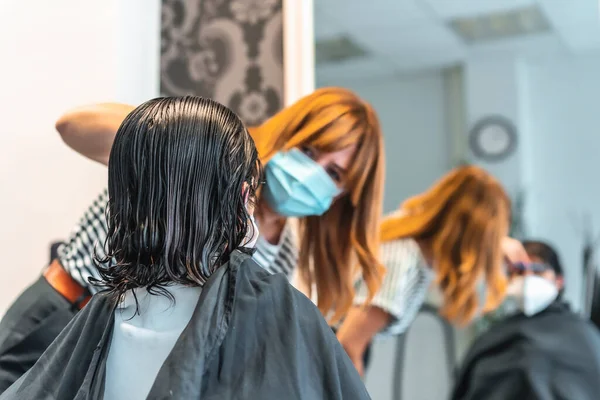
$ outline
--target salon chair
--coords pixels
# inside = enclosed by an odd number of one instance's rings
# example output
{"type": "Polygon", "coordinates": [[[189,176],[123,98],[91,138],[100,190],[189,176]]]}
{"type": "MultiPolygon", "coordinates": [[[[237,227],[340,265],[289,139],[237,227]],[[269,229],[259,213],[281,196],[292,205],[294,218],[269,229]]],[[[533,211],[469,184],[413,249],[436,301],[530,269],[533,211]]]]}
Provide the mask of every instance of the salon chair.
{"type": "Polygon", "coordinates": [[[454,328],[444,319],[439,316],[437,308],[431,305],[424,305],[418,314],[415,320],[405,334],[393,337],[379,338],[373,343],[372,361],[367,372],[366,385],[372,398],[379,400],[421,400],[444,399],[448,398],[453,386],[457,363],[456,346],[456,333],[454,328]]]}
{"type": "Polygon", "coordinates": [[[591,292],[589,295],[589,317],[596,327],[600,328],[600,269],[595,268],[593,272],[588,275],[588,279],[592,280],[588,286],[588,287],[591,292]]]}

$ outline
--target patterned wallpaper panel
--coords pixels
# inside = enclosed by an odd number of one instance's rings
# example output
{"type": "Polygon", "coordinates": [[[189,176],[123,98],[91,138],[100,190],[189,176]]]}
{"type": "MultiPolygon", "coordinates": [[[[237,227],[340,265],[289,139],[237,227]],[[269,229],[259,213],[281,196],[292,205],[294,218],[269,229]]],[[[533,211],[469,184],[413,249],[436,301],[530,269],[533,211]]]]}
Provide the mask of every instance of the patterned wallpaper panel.
{"type": "Polygon", "coordinates": [[[194,94],[212,98],[230,107],[250,126],[260,123],[278,111],[283,106],[283,47],[282,0],[162,0],[161,39],[161,75],[160,89],[162,95],[179,95],[194,94]]]}

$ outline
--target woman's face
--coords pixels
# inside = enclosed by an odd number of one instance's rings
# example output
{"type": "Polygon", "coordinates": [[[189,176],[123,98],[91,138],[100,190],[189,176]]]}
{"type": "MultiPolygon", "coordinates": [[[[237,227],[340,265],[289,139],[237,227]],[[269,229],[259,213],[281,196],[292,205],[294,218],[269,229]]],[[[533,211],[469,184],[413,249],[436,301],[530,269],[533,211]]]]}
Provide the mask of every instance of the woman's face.
{"type": "Polygon", "coordinates": [[[332,204],[350,190],[349,167],[356,152],[354,146],[350,146],[341,150],[332,152],[321,151],[314,146],[304,145],[275,155],[267,164],[265,168],[266,185],[260,196],[265,199],[274,213],[288,217],[321,216],[329,210],[332,204]]]}
{"type": "Polygon", "coordinates": [[[304,145],[298,148],[322,167],[343,193],[347,191],[348,180],[347,179],[348,170],[351,162],[356,152],[356,146],[353,145],[337,151],[328,153],[317,150],[314,146],[304,145]]]}

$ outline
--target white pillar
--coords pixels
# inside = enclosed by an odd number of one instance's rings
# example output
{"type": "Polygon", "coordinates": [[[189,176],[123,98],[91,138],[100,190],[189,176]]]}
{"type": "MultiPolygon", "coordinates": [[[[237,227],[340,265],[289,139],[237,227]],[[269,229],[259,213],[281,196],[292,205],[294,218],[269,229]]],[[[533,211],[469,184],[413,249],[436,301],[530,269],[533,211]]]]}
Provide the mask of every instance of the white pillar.
{"type": "Polygon", "coordinates": [[[160,79],[161,17],[161,0],[123,0],[118,2],[115,31],[117,48],[117,101],[125,103],[138,104],[160,95],[160,79]]]}
{"type": "Polygon", "coordinates": [[[314,23],[313,0],[283,0],[283,36],[284,58],[284,106],[288,106],[300,98],[314,91],[315,85],[314,36],[314,23]]]}

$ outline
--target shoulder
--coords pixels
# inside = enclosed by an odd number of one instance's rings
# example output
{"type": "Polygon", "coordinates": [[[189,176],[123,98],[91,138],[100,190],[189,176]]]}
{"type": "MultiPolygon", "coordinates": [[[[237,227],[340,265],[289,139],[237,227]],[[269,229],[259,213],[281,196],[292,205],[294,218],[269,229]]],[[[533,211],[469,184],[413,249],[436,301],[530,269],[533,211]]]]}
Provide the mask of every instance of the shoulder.
{"type": "Polygon", "coordinates": [[[402,239],[397,239],[385,241],[381,243],[381,250],[397,250],[399,249],[412,252],[420,252],[419,246],[415,240],[411,238],[400,238],[402,239]]]}
{"type": "Polygon", "coordinates": [[[525,337],[521,336],[512,330],[502,333],[503,327],[499,325],[479,337],[468,351],[463,364],[460,382],[467,385],[469,380],[481,380],[490,379],[496,376],[509,374],[513,376],[524,373],[542,362],[545,356],[538,345],[525,337]]]}
{"type": "Polygon", "coordinates": [[[83,324],[90,324],[86,321],[94,321],[93,325],[97,325],[97,321],[105,321],[110,318],[114,309],[115,303],[112,296],[104,291],[93,295],[90,301],[75,317],[76,319],[83,320],[83,324]]]}
{"type": "Polygon", "coordinates": [[[318,322],[323,319],[321,314],[312,301],[294,287],[289,281],[286,275],[279,273],[270,273],[260,266],[251,256],[237,250],[233,254],[230,262],[232,271],[235,276],[236,288],[235,292],[237,308],[249,309],[250,308],[259,309],[272,315],[278,315],[287,320],[293,314],[302,318],[314,318],[318,322]]]}
{"type": "Polygon", "coordinates": [[[101,203],[107,203],[109,196],[107,187],[105,187],[101,192],[97,199],[98,202],[101,203]]]}
{"type": "Polygon", "coordinates": [[[485,346],[481,346],[482,342],[489,338],[489,334],[485,334],[477,341],[480,346],[476,352],[472,347],[464,362],[455,383],[452,399],[474,399],[485,398],[491,393],[495,393],[502,398],[539,398],[539,396],[531,396],[535,393],[535,389],[530,382],[543,382],[544,385],[548,384],[551,374],[548,359],[544,354],[531,347],[529,342],[514,336],[511,341],[505,341],[501,343],[496,342],[494,347],[490,343],[485,346]]]}
{"type": "Polygon", "coordinates": [[[106,187],[93,201],[86,211],[86,213],[95,217],[104,217],[104,214],[108,205],[109,195],[106,187]]]}
{"type": "Polygon", "coordinates": [[[272,273],[263,267],[250,255],[241,251],[237,250],[232,253],[229,264],[229,268],[235,278],[236,296],[242,293],[247,295],[251,295],[254,301],[258,301],[265,297],[280,296],[290,292],[293,288],[290,284],[286,275],[282,273],[272,273]]]}
{"type": "MultiPolygon", "coordinates": [[[[553,317],[551,321],[545,316],[540,315],[529,317],[519,314],[499,322],[488,331],[481,335],[473,344],[467,357],[474,363],[494,365],[499,357],[510,357],[514,368],[524,368],[538,360],[551,358],[554,353],[563,351],[561,347],[556,348],[556,343],[563,334],[558,327],[562,324],[553,317]],[[500,348],[501,352],[496,351],[500,348]]],[[[570,317],[566,318],[563,322],[567,322],[570,317]]],[[[570,324],[566,325],[571,325],[569,329],[575,328],[570,324]]]]}
{"type": "Polygon", "coordinates": [[[90,217],[99,219],[101,218],[105,218],[105,212],[108,206],[109,197],[107,188],[105,188],[94,200],[88,209],[87,208],[88,219],[92,219],[90,217]]]}
{"type": "Polygon", "coordinates": [[[63,398],[74,398],[76,389],[81,386],[81,382],[95,354],[95,350],[102,344],[102,339],[107,339],[111,329],[112,315],[113,308],[110,301],[110,297],[104,294],[98,294],[93,296],[92,300],[79,312],[75,316],[46,350],[34,365],[0,397],[4,399],[63,398]]]}
{"type": "Polygon", "coordinates": [[[383,242],[380,248],[381,259],[386,268],[388,264],[403,263],[408,263],[416,265],[422,261],[422,256],[421,251],[417,243],[412,239],[406,238],[383,242]]]}
{"type": "Polygon", "coordinates": [[[230,267],[235,276],[236,286],[236,293],[243,292],[252,292],[254,301],[259,301],[263,298],[273,298],[274,296],[291,300],[297,296],[298,294],[303,297],[290,283],[288,277],[282,273],[272,273],[268,271],[260,265],[248,254],[236,250],[232,255],[230,262],[230,267]]]}
{"type": "MultiPolygon", "coordinates": [[[[359,377],[333,332],[315,305],[291,285],[283,274],[270,274],[262,269],[249,255],[236,251],[230,262],[231,274],[235,283],[235,292],[231,310],[231,317],[220,353],[223,359],[236,359],[236,368],[224,379],[243,380],[262,379],[266,376],[293,376],[295,382],[312,382],[311,388],[307,388],[310,398],[325,398],[332,393],[349,393],[343,398],[367,398],[365,390],[359,377]],[[256,368],[258,361],[260,368],[256,368]]],[[[279,386],[285,387],[285,383],[275,383],[279,386]]]]}
{"type": "MultiPolygon", "coordinates": [[[[599,349],[595,354],[600,354],[600,332],[596,326],[589,320],[576,313],[571,311],[565,303],[552,305],[543,313],[537,316],[543,325],[537,329],[545,332],[542,337],[549,336],[551,337],[545,341],[545,345],[550,351],[555,349],[553,338],[554,335],[562,337],[569,337],[570,341],[578,343],[583,347],[587,346],[591,349],[599,349]]],[[[532,336],[537,331],[532,327],[532,336]]],[[[537,318],[531,318],[534,322],[537,318]]]]}
{"type": "Polygon", "coordinates": [[[262,282],[276,282],[278,286],[281,286],[280,280],[282,279],[288,282],[284,275],[271,273],[263,267],[249,254],[239,250],[237,250],[231,253],[229,264],[229,268],[236,277],[236,282],[251,282],[255,284],[262,282]]]}

